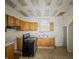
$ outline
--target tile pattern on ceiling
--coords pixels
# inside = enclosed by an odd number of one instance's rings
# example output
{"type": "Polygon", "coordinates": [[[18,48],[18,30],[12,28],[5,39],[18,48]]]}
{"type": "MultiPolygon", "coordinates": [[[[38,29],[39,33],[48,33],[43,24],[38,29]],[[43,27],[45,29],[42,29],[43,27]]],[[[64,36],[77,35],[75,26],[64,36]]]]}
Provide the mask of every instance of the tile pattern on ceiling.
{"type": "MultiPolygon", "coordinates": [[[[19,14],[21,10],[22,11],[26,13],[26,16],[24,15],[26,17],[33,16],[57,16],[59,13],[64,12],[66,13],[69,8],[73,6],[73,0],[6,0],[6,3],[11,6],[12,8],[12,5],[10,5],[10,2],[14,3],[14,5],[17,5],[13,7],[13,8],[19,12],[19,14]]],[[[23,16],[23,13],[22,14],[23,16]]]]}

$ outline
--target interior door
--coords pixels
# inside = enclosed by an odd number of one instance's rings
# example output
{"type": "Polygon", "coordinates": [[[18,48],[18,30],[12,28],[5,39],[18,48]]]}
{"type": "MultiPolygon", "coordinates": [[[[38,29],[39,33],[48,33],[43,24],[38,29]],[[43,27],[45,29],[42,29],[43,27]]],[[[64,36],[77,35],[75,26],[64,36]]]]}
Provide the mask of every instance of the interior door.
{"type": "Polygon", "coordinates": [[[67,47],[67,27],[65,25],[63,28],[63,32],[64,38],[63,36],[64,42],[64,47],[67,47]]]}

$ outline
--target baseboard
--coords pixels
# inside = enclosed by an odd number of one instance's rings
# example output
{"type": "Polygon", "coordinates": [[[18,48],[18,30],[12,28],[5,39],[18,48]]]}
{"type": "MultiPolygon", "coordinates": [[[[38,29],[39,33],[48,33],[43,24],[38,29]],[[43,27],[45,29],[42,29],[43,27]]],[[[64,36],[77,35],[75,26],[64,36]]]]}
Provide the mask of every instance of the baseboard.
{"type": "MultiPolygon", "coordinates": [[[[56,46],[54,47],[59,48],[64,47],[64,46],[56,46]]],[[[66,48],[67,47],[65,47],[65,48],[66,48]]]]}
{"type": "Polygon", "coordinates": [[[38,49],[54,49],[56,47],[38,47],[38,49]]]}

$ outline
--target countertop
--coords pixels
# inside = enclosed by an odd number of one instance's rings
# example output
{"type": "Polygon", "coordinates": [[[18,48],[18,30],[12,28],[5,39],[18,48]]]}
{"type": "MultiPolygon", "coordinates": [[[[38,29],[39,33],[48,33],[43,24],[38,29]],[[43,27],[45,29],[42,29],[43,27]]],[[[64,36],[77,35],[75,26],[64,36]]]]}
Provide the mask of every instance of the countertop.
{"type": "Polygon", "coordinates": [[[11,44],[15,44],[15,40],[13,40],[9,41],[5,40],[5,46],[7,46],[11,44]]]}

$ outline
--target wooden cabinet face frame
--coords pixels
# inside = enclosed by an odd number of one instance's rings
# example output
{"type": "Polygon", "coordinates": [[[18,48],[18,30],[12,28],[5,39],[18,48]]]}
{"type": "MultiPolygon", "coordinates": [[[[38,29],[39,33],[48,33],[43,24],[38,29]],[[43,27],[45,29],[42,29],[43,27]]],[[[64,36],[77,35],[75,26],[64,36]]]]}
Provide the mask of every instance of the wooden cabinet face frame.
{"type": "Polygon", "coordinates": [[[38,26],[37,22],[31,22],[30,25],[30,30],[33,31],[37,31],[38,27],[38,26]]]}
{"type": "Polygon", "coordinates": [[[7,58],[8,56],[8,59],[14,59],[14,51],[15,45],[13,44],[11,44],[5,47],[5,52],[7,58]]]}
{"type": "Polygon", "coordinates": [[[20,20],[20,25],[21,29],[20,27],[21,31],[24,31],[24,21],[20,20]]]}
{"type": "Polygon", "coordinates": [[[8,26],[13,26],[15,22],[14,19],[14,17],[12,16],[8,16],[8,26]]]}
{"type": "Polygon", "coordinates": [[[18,38],[16,39],[17,45],[16,43],[17,47],[17,50],[22,50],[22,45],[23,47],[22,43],[23,45],[23,39],[22,38],[18,38]]]}
{"type": "Polygon", "coordinates": [[[19,19],[12,16],[7,15],[6,19],[7,18],[6,22],[7,21],[5,24],[5,26],[7,22],[7,26],[17,26],[21,28],[17,31],[37,31],[38,27],[38,23],[36,22],[25,22],[19,19]]]}
{"type": "Polygon", "coordinates": [[[7,26],[8,19],[8,15],[5,14],[5,26],[7,26]]]}
{"type": "Polygon", "coordinates": [[[54,47],[55,45],[55,38],[38,38],[37,43],[38,47],[54,47]]]}
{"type": "Polygon", "coordinates": [[[50,31],[54,31],[54,22],[50,22],[50,31]]]}
{"type": "Polygon", "coordinates": [[[5,14],[5,32],[7,32],[7,26],[8,20],[8,16],[9,15],[5,14]]]}
{"type": "Polygon", "coordinates": [[[25,26],[25,31],[30,31],[30,22],[25,22],[24,28],[25,26]]]}
{"type": "Polygon", "coordinates": [[[16,25],[16,26],[20,26],[20,21],[17,17],[16,19],[16,23],[15,21],[16,25]]]}

